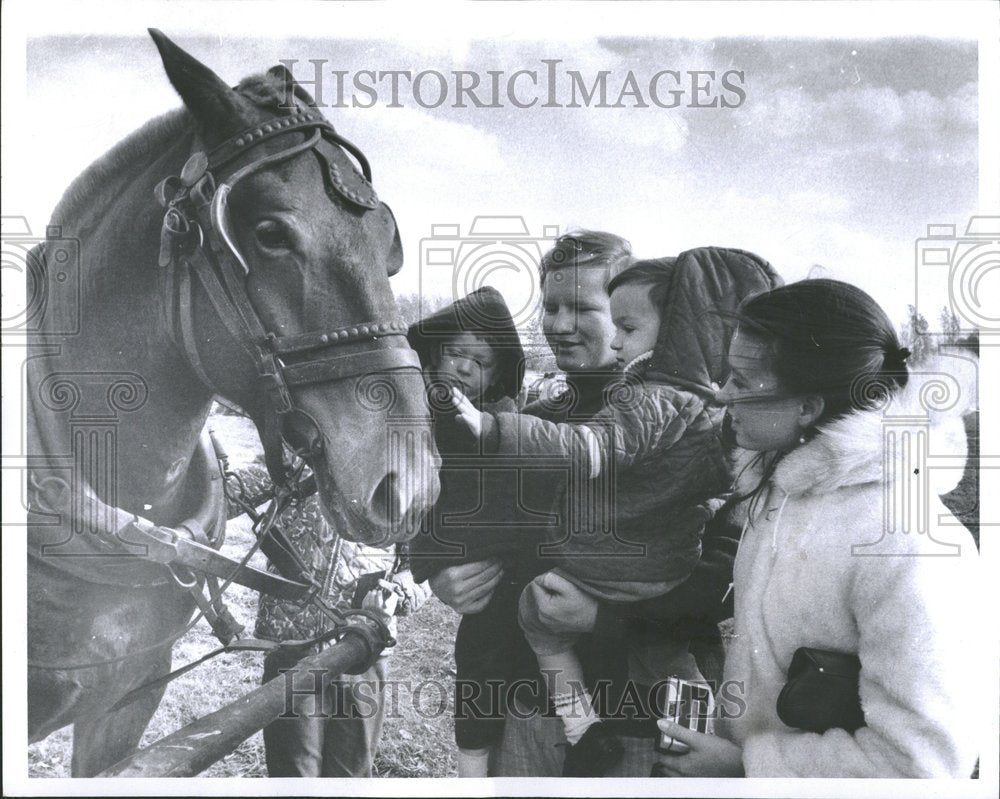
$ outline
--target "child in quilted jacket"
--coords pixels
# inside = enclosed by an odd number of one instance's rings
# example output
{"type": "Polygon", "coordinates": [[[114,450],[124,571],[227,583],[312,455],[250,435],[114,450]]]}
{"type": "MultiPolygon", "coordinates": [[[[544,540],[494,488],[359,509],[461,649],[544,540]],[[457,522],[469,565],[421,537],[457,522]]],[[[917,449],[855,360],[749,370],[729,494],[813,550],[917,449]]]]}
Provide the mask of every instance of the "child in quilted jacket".
{"type": "MultiPolygon", "coordinates": [[[[564,458],[576,476],[569,537],[544,544],[557,568],[552,570],[598,600],[628,603],[664,594],[687,579],[700,559],[702,533],[732,481],[721,438],[722,409],[712,403],[728,341],[728,328],[723,317],[747,295],[770,288],[777,279],[769,265],[752,254],[707,247],[674,258],[639,261],[613,278],[607,287],[616,335],[611,345],[623,374],[600,413],[583,424],[555,423],[516,413],[481,414],[456,391],[455,401],[462,419],[479,435],[485,450],[514,458],[564,458]]],[[[589,692],[585,691],[583,670],[573,648],[579,636],[559,631],[559,624],[540,616],[538,602],[551,578],[547,572],[534,579],[520,596],[519,621],[544,673],[552,675],[549,699],[563,722],[569,748],[563,769],[566,776],[600,776],[622,756],[621,744],[600,721],[589,692]]],[[[654,646],[645,650],[647,662],[634,665],[642,683],[664,678],[654,646]]]]}
{"type": "MultiPolygon", "coordinates": [[[[437,447],[442,458],[441,491],[428,528],[409,544],[415,579],[426,580],[446,567],[498,557],[513,574],[519,559],[516,555],[538,538],[527,518],[522,525],[498,524],[511,518],[511,506],[517,506],[518,472],[482,456],[478,440],[456,419],[451,397],[452,388],[460,390],[476,408],[490,412],[515,412],[524,369],[524,354],[517,331],[503,297],[493,288],[485,287],[411,326],[408,341],[420,357],[428,387],[437,447]]],[[[504,680],[514,633],[510,620],[488,610],[463,616],[456,638],[455,730],[459,777],[485,777],[488,748],[503,732],[503,707],[489,707],[490,681],[504,680]]],[[[509,590],[509,581],[496,590],[509,590]]]]}

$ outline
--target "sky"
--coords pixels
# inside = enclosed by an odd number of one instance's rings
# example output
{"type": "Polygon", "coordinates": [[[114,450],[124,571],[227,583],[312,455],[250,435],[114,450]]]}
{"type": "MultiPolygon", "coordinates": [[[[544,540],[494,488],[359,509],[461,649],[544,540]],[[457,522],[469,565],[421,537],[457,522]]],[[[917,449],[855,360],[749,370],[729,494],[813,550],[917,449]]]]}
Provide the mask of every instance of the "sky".
{"type": "MultiPolygon", "coordinates": [[[[1000,134],[996,104],[1000,55],[996,2],[435,3],[192,2],[188,0],[5,0],[1,5],[3,45],[2,203],[4,220],[3,318],[16,318],[20,272],[8,268],[9,217],[40,236],[64,189],[87,165],[149,119],[179,106],[145,28],[156,25],[231,84],[289,58],[299,79],[312,78],[311,58],[330,71],[395,70],[513,74],[521,69],[543,71],[545,58],[592,81],[604,70],[617,88],[631,69],[640,86],[661,70],[743,72],[739,107],[518,108],[424,107],[407,97],[393,108],[384,96],[371,108],[325,108],[337,129],[363,149],[373,166],[376,190],[392,207],[402,232],[406,266],[392,281],[397,293],[442,296],[492,282],[519,314],[533,310],[533,259],[551,233],[581,226],[612,231],[631,240],[636,256],[657,257],[703,245],[736,246],[765,256],[788,281],[816,273],[849,281],[871,292],[895,320],[902,321],[919,285],[931,287],[918,304],[933,323],[947,296],[943,269],[916,269],[916,247],[930,225],[955,225],[958,243],[974,213],[1000,215],[1000,134]],[[475,219],[488,228],[496,215],[518,231],[454,253],[451,263],[431,263],[445,232],[467,237],[475,219]]],[[[23,537],[6,535],[4,544],[4,636],[12,651],[24,648],[23,537]]],[[[3,421],[5,476],[13,475],[24,427],[16,393],[22,366],[16,337],[5,336],[3,421]]],[[[4,661],[4,721],[25,715],[22,663],[4,661]]],[[[998,408],[996,346],[984,348],[980,408],[998,408]]],[[[24,748],[15,734],[5,741],[5,773],[23,774],[24,748]]],[[[998,451],[995,414],[983,413],[983,455],[998,451]]],[[[21,508],[22,481],[4,479],[4,508],[21,508]]],[[[995,491],[983,491],[983,519],[996,518],[995,491]]],[[[999,297],[996,267],[979,289],[999,297]]],[[[187,782],[185,791],[217,791],[215,784],[187,782]]]]}
{"type": "MultiPolygon", "coordinates": [[[[393,108],[386,80],[373,107],[325,108],[340,132],[361,146],[373,166],[375,188],[396,214],[403,239],[406,267],[393,281],[396,292],[444,295],[492,281],[523,314],[530,314],[537,291],[530,254],[545,248],[544,236],[576,227],[605,229],[630,239],[637,257],[661,257],[706,244],[751,249],[771,261],[788,281],[816,274],[845,279],[869,291],[900,321],[914,300],[915,244],[930,224],[956,224],[959,236],[979,203],[979,73],[977,29],[883,37],[866,33],[826,37],[816,29],[767,35],[673,35],[660,9],[645,24],[641,9],[624,26],[577,19],[571,35],[551,36],[537,25],[514,26],[495,35],[477,26],[417,37],[393,33],[359,38],[354,30],[295,24],[257,24],[253,32],[201,32],[189,21],[164,31],[230,83],[286,60],[299,80],[313,80],[320,61],[321,93],[328,104],[336,98],[334,70],[346,73],[345,105],[351,105],[350,81],[360,70],[435,70],[451,81],[454,70],[474,72],[487,86],[490,71],[534,70],[544,78],[547,60],[557,61],[561,105],[568,104],[569,70],[577,71],[588,86],[605,70],[612,99],[631,69],[649,107],[634,107],[634,95],[616,107],[543,107],[546,92],[520,80],[522,95],[539,97],[533,108],[518,108],[505,100],[500,108],[456,107],[454,88],[440,107],[427,107],[437,93],[434,75],[425,80],[422,105],[404,85],[393,108]],[[449,266],[427,264],[427,252],[442,224],[465,237],[476,216],[507,216],[529,246],[481,248],[474,262],[460,251],[449,266]],[[675,70],[687,82],[692,71],[716,73],[710,94],[739,107],[692,108],[690,84],[677,108],[659,108],[649,99],[649,78],[663,70],[675,70]],[[721,75],[736,71],[743,96],[720,89],[721,75]],[[281,28],[312,33],[284,36],[281,28]]],[[[26,38],[26,101],[29,118],[59,120],[32,130],[28,154],[44,178],[31,180],[16,196],[34,231],[42,228],[65,186],[86,165],[147,119],[179,105],[144,28],[88,33],[45,32],[26,38]]],[[[935,322],[942,300],[924,312],[935,322]]]]}

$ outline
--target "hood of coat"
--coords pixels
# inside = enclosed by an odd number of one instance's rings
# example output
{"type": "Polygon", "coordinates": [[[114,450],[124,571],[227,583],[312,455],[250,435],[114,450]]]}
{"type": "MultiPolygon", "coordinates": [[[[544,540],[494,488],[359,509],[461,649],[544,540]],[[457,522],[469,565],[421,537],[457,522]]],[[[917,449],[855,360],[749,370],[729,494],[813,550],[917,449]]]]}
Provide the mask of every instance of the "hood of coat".
{"type": "Polygon", "coordinates": [[[852,412],[822,427],[813,439],[784,456],[775,469],[773,483],[788,495],[831,492],[843,487],[920,476],[914,470],[926,465],[931,486],[939,495],[953,490],[962,477],[968,442],[962,416],[975,409],[978,395],[976,380],[977,364],[973,356],[934,358],[912,371],[906,387],[895,394],[884,408],[852,412]],[[934,460],[949,458],[948,468],[934,468],[934,460]],[[913,450],[919,446],[927,456],[923,464],[913,450]]]}
{"type": "Polygon", "coordinates": [[[495,351],[497,359],[497,378],[484,398],[488,401],[495,401],[502,397],[516,397],[520,391],[524,375],[524,353],[519,336],[508,307],[499,291],[489,286],[477,290],[412,325],[407,333],[410,346],[416,351],[424,368],[432,360],[449,335],[464,332],[482,336],[495,351]]]}
{"type": "Polygon", "coordinates": [[[714,393],[728,377],[727,352],[733,325],[730,317],[745,297],[778,287],[784,283],[769,263],[755,254],[738,249],[715,247],[700,247],[683,252],[674,259],[663,259],[672,262],[666,303],[661,310],[661,322],[656,344],[645,371],[646,378],[669,383],[713,400],[714,393]]]}

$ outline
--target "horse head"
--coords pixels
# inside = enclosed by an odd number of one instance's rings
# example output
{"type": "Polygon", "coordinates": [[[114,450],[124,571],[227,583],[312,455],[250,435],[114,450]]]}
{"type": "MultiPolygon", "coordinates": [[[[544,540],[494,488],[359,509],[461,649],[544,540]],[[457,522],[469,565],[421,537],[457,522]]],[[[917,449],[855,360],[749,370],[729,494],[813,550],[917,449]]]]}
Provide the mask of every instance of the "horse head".
{"type": "Polygon", "coordinates": [[[171,83],[180,96],[196,130],[192,154],[180,175],[167,178],[157,189],[165,211],[161,264],[185,271],[191,287],[175,314],[188,363],[213,392],[242,406],[258,425],[270,473],[279,480],[288,466],[285,447],[303,456],[315,475],[322,507],[337,531],[350,539],[382,545],[411,538],[438,494],[437,459],[419,365],[407,344],[388,279],[403,265],[401,243],[393,214],[371,189],[369,167],[361,152],[337,133],[283,66],[229,88],[216,74],[157,31],[150,30],[171,83]]]}

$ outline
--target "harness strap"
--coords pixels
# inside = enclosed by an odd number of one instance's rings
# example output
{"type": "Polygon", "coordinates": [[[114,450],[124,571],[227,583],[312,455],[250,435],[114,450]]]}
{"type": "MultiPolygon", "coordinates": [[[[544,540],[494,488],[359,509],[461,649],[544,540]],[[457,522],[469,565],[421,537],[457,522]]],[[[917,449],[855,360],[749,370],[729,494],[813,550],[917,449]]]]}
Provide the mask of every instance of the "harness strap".
{"type": "Polygon", "coordinates": [[[290,542],[282,529],[275,523],[270,523],[260,537],[260,548],[275,569],[284,577],[295,581],[313,584],[315,575],[313,571],[303,559],[297,549],[290,542]]]}
{"type": "Polygon", "coordinates": [[[187,355],[188,361],[199,379],[206,387],[212,388],[212,381],[205,371],[197,346],[192,320],[191,266],[189,261],[181,258],[177,266],[177,278],[179,282],[177,294],[177,313],[182,346],[187,355]]]}
{"type": "Polygon", "coordinates": [[[201,657],[158,678],[149,681],[128,692],[104,713],[108,714],[113,713],[132,703],[147,691],[164,686],[194,669],[200,665],[224,653],[247,651],[259,651],[266,652],[277,648],[280,644],[276,642],[253,638],[236,640],[210,651],[201,657]]]}
{"type": "Polygon", "coordinates": [[[314,587],[310,584],[300,583],[236,562],[209,546],[205,546],[178,534],[170,528],[158,527],[138,516],[120,531],[121,539],[131,544],[141,544],[147,547],[147,557],[167,565],[187,567],[197,573],[210,575],[251,588],[262,593],[267,593],[282,599],[304,602],[314,587]]]}
{"type": "MultiPolygon", "coordinates": [[[[225,289],[216,271],[209,262],[203,250],[198,249],[190,257],[189,268],[201,283],[214,309],[230,335],[258,366],[259,372],[258,377],[272,398],[266,407],[258,428],[265,455],[265,463],[273,479],[280,481],[285,478],[285,463],[283,455],[283,439],[280,415],[292,408],[291,398],[280,376],[275,356],[264,352],[256,345],[251,349],[244,331],[252,333],[254,328],[237,309],[234,304],[225,300],[233,294],[225,289]],[[269,366],[273,371],[267,372],[263,369],[269,366]]],[[[192,346],[189,350],[200,363],[192,334],[192,346]]],[[[263,331],[254,314],[258,336],[263,339],[263,331]]],[[[235,290],[237,297],[245,292],[235,290]]],[[[222,265],[223,275],[227,269],[222,265]]]]}
{"type": "Polygon", "coordinates": [[[420,366],[416,353],[409,349],[392,348],[335,356],[322,360],[286,365],[284,369],[285,382],[290,386],[297,386],[344,379],[351,377],[385,371],[405,369],[414,369],[419,370],[420,366]]]}
{"type": "Polygon", "coordinates": [[[285,459],[284,437],[282,433],[281,419],[273,408],[265,408],[263,419],[256,421],[257,427],[257,433],[260,437],[260,442],[264,449],[264,464],[267,468],[267,472],[275,482],[287,479],[287,466],[285,459]]]}
{"type": "Polygon", "coordinates": [[[309,333],[270,338],[267,342],[275,354],[282,355],[297,354],[318,349],[327,348],[334,344],[341,345],[370,340],[391,335],[400,335],[405,336],[408,329],[402,321],[391,321],[386,323],[373,323],[347,326],[318,333],[309,333]]]}
{"type": "MultiPolygon", "coordinates": [[[[199,248],[183,260],[187,261],[187,267],[201,283],[216,313],[231,336],[244,351],[252,358],[256,357],[255,352],[248,345],[244,332],[246,328],[241,317],[230,302],[226,302],[227,293],[203,250],[199,248]]],[[[188,310],[189,318],[191,309],[189,303],[188,310]]],[[[192,332],[192,342],[194,337],[192,332]]]]}
{"type": "MultiPolygon", "coordinates": [[[[216,585],[214,589],[209,585],[210,596],[206,597],[199,580],[189,591],[204,617],[211,627],[214,634],[224,645],[228,645],[245,629],[243,625],[236,621],[224,603],[216,585]]],[[[214,582],[214,577],[210,577],[205,579],[206,583],[214,582]]]]}
{"type": "MultiPolygon", "coordinates": [[[[203,575],[201,580],[192,574],[194,584],[190,586],[189,590],[201,612],[211,627],[215,635],[224,645],[229,643],[244,630],[244,626],[235,620],[225,603],[217,575],[203,575]]],[[[196,543],[206,547],[212,547],[213,542],[198,522],[185,524],[180,528],[187,532],[196,543]]],[[[177,577],[176,566],[170,565],[172,573],[177,577]]]]}
{"type": "Polygon", "coordinates": [[[218,655],[235,652],[269,652],[280,648],[301,649],[324,644],[335,638],[351,635],[359,636],[372,654],[380,643],[391,645],[395,643],[381,618],[375,613],[365,610],[353,610],[342,613],[328,613],[335,621],[335,626],[314,638],[305,640],[288,640],[280,642],[255,638],[238,639],[207,653],[201,657],[163,676],[149,681],[128,692],[104,713],[110,714],[132,703],[148,690],[164,686],[218,655]],[[350,615],[370,619],[378,625],[377,633],[365,625],[351,624],[349,620],[350,615]]]}
{"type": "Polygon", "coordinates": [[[243,132],[219,144],[208,153],[208,165],[211,170],[218,171],[244,152],[273,137],[302,129],[312,129],[318,127],[333,127],[322,114],[308,109],[300,109],[286,116],[275,119],[254,129],[243,132]]]}

